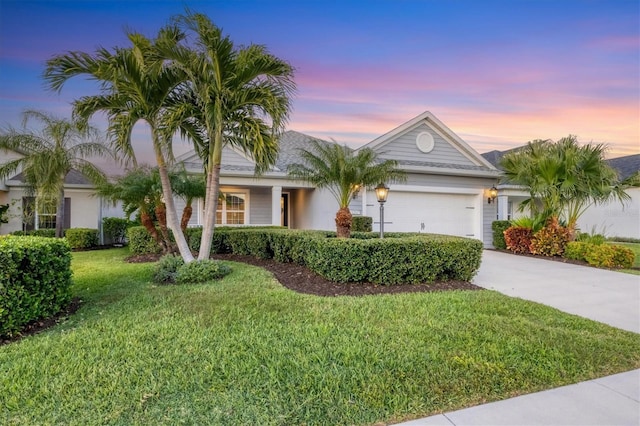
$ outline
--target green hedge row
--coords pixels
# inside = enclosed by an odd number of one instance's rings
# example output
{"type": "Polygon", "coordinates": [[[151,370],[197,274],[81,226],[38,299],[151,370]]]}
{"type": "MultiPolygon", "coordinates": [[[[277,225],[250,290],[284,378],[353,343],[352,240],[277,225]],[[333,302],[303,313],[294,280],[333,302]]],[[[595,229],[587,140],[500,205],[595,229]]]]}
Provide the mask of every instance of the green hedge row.
{"type": "Polygon", "coordinates": [[[66,240],[37,237],[21,237],[7,236],[0,239],[0,264],[2,268],[0,275],[0,337],[9,337],[15,335],[22,327],[30,322],[56,314],[67,306],[71,299],[71,257],[70,248],[66,240]]]}
{"type": "Polygon", "coordinates": [[[351,232],[372,232],[372,227],[373,221],[372,217],[366,216],[352,216],[352,225],[351,232]]]}
{"type": "Polygon", "coordinates": [[[493,241],[493,245],[495,249],[500,249],[505,250],[507,247],[505,239],[504,232],[505,231],[512,226],[510,220],[498,220],[493,222],[492,221],[493,241]]]}
{"type": "Polygon", "coordinates": [[[19,231],[15,231],[11,233],[11,235],[16,236],[33,236],[40,237],[55,238],[55,229],[37,229],[39,230],[19,231]]]}
{"type": "Polygon", "coordinates": [[[86,249],[98,246],[99,242],[98,229],[82,228],[71,228],[66,230],[65,237],[67,241],[72,249],[86,249]]]}
{"type": "MultiPolygon", "coordinates": [[[[215,229],[211,253],[231,253],[306,265],[312,270],[330,280],[338,282],[370,282],[382,284],[417,283],[451,280],[470,281],[479,268],[482,251],[481,241],[464,238],[430,234],[386,233],[384,239],[379,239],[377,233],[354,232],[351,239],[337,239],[334,232],[248,227],[241,228],[221,227],[215,229]]],[[[129,231],[130,250],[135,253],[152,253],[159,249],[143,227],[131,227],[129,231]]],[[[197,251],[202,228],[189,228],[186,236],[193,251],[197,251]]]]}

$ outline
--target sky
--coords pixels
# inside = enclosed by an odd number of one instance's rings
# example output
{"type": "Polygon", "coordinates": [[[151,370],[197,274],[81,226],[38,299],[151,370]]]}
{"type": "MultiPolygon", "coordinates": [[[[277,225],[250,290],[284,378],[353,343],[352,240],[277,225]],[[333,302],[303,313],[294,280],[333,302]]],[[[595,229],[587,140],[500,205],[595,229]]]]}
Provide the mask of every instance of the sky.
{"type": "MultiPolygon", "coordinates": [[[[19,126],[24,109],[37,109],[63,117],[71,117],[71,102],[78,97],[98,93],[96,84],[75,76],[57,94],[46,89],[41,76],[47,59],[69,51],[93,52],[100,47],[111,49],[129,45],[124,32],[131,29],[151,37],[174,16],[185,12],[185,7],[207,15],[237,45],[260,44],[295,68],[296,91],[288,129],[358,147],[408,121],[426,110],[431,112],[479,153],[513,148],[535,139],[557,139],[574,133],[582,143],[607,143],[609,158],[640,153],[640,1],[545,0],[531,1],[423,0],[315,1],[223,0],[49,1],[0,0],[0,127],[19,126]]],[[[134,133],[134,146],[142,152],[151,145],[148,130],[141,124],[134,133]]],[[[177,144],[177,154],[188,149],[188,144],[177,144]]],[[[104,118],[97,117],[96,126],[104,127],[104,118]]]]}

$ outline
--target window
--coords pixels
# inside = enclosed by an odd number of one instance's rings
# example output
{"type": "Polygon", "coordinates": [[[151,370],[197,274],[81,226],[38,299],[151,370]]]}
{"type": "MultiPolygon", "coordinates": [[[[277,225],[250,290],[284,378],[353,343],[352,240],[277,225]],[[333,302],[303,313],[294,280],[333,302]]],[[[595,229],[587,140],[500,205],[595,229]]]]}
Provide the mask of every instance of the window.
{"type": "MultiPolygon", "coordinates": [[[[42,202],[38,201],[33,197],[23,197],[23,220],[24,230],[45,229],[56,229],[56,212],[57,208],[54,202],[42,202]]],[[[70,198],[65,198],[64,227],[66,229],[70,228],[70,198]]]]}
{"type": "Polygon", "coordinates": [[[247,194],[243,193],[224,193],[224,198],[221,198],[218,203],[218,208],[216,212],[216,224],[229,225],[241,225],[246,224],[246,200],[247,194]]]}

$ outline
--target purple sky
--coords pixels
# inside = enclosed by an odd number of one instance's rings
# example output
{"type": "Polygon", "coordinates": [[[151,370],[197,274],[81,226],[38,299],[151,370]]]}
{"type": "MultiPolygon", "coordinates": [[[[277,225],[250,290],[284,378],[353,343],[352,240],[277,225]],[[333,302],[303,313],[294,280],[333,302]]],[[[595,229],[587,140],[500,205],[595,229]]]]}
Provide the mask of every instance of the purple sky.
{"type": "MultiPolygon", "coordinates": [[[[295,66],[298,90],[288,128],[356,147],[370,141],[428,109],[479,152],[508,149],[534,139],[556,139],[575,133],[582,142],[608,143],[610,157],[640,153],[640,4],[638,0],[578,1],[555,0],[533,1],[453,1],[435,0],[413,1],[290,1],[171,1],[167,0],[107,1],[48,1],[0,0],[0,125],[20,125],[20,112],[29,107],[70,117],[70,103],[75,97],[96,92],[94,83],[72,78],[59,95],[44,90],[41,76],[46,59],[69,50],[93,51],[98,47],[126,46],[124,30],[128,28],[152,36],[173,15],[183,13],[186,4],[194,11],[205,13],[238,44],[258,43],[266,45],[271,52],[295,66]]],[[[139,147],[149,144],[146,129],[140,125],[134,137],[139,147]]]]}

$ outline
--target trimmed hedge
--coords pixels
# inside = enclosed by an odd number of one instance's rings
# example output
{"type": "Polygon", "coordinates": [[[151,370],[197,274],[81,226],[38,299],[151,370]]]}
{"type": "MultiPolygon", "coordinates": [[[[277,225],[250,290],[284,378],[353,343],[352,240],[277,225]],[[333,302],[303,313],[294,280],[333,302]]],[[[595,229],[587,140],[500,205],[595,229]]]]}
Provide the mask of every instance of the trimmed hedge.
{"type": "Polygon", "coordinates": [[[37,229],[39,230],[19,231],[15,231],[11,233],[11,235],[16,236],[33,236],[38,237],[55,238],[55,229],[37,229]]]}
{"type": "Polygon", "coordinates": [[[366,216],[352,216],[352,223],[351,232],[372,232],[372,227],[373,221],[372,217],[366,216]]]}
{"type": "Polygon", "coordinates": [[[16,335],[27,323],[54,315],[66,307],[71,302],[71,258],[70,247],[66,240],[37,237],[20,237],[8,236],[0,239],[0,263],[2,270],[0,277],[0,337],[10,337],[16,335]]]}
{"type": "Polygon", "coordinates": [[[127,229],[127,238],[129,242],[129,249],[132,254],[154,254],[162,252],[161,248],[143,226],[133,226],[127,229]]]}
{"type": "Polygon", "coordinates": [[[511,222],[508,220],[498,220],[493,222],[492,221],[493,241],[493,245],[495,249],[500,249],[505,250],[507,247],[504,235],[504,231],[511,227],[511,222]]]}
{"type": "Polygon", "coordinates": [[[134,222],[130,221],[129,219],[116,217],[106,217],[102,219],[102,223],[104,234],[110,243],[117,244],[124,244],[127,233],[128,228],[134,225],[134,222]]]}
{"type": "Polygon", "coordinates": [[[65,237],[67,241],[72,249],[86,249],[98,246],[99,242],[98,231],[97,229],[83,228],[71,228],[66,230],[65,237]]]}

